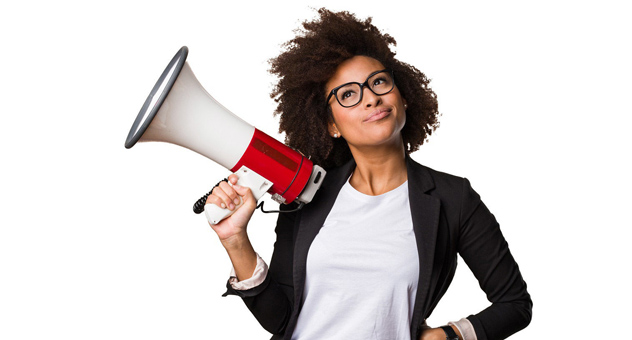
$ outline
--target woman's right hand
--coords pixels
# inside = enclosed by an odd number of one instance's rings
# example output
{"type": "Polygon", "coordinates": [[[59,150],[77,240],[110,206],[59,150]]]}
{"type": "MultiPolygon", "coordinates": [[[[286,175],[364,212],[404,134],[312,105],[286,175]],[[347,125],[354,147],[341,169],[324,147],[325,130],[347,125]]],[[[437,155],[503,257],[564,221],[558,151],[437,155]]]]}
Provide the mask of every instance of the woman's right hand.
{"type": "Polygon", "coordinates": [[[213,189],[206,202],[208,204],[214,204],[222,208],[227,208],[233,211],[242,200],[244,204],[238,208],[232,215],[226,218],[215,225],[210,224],[212,228],[217,234],[220,240],[225,247],[229,247],[233,244],[239,243],[247,238],[246,227],[256,207],[256,201],[249,188],[237,185],[238,178],[234,173],[227,178],[233,186],[224,181],[213,189]]]}
{"type": "Polygon", "coordinates": [[[206,202],[208,204],[215,204],[220,207],[234,210],[241,200],[243,203],[232,215],[224,219],[215,225],[211,225],[212,229],[216,232],[222,244],[226,250],[233,265],[237,279],[240,281],[251,277],[257,265],[257,256],[249,240],[246,230],[249,221],[256,207],[256,201],[250,189],[236,184],[238,180],[237,176],[232,174],[228,178],[232,186],[222,180],[218,186],[213,189],[206,202]]]}

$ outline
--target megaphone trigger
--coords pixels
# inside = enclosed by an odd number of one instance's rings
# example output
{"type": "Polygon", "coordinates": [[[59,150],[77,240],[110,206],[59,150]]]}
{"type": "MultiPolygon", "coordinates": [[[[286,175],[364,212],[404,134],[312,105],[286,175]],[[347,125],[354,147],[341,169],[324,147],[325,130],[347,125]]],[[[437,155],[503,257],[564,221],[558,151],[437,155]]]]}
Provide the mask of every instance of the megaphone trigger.
{"type": "MultiPolygon", "coordinates": [[[[242,166],[235,174],[238,178],[237,184],[241,186],[250,188],[251,191],[254,197],[257,201],[272,187],[273,183],[269,181],[260,175],[244,166],[242,166]]],[[[206,204],[204,209],[208,222],[214,225],[233,214],[236,211],[244,204],[242,199],[233,211],[226,208],[222,208],[214,204],[206,204]]]]}

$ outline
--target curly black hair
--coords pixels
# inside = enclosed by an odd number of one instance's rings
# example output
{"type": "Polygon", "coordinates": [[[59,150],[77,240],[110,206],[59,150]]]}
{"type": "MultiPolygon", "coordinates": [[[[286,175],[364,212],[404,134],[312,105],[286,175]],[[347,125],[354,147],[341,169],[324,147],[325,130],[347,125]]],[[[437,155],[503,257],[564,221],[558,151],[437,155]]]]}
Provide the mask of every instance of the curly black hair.
{"type": "Polygon", "coordinates": [[[396,45],[395,39],[372,25],[372,19],[359,20],[349,12],[334,12],[321,8],[318,12],[319,17],[312,21],[302,22],[303,30],[297,30],[297,36],[283,45],[284,51],[277,57],[270,60],[270,72],[280,78],[270,95],[278,104],[275,115],[280,114],[280,123],[279,132],[285,132],[286,136],[285,140],[286,144],[304,153],[315,163],[327,168],[344,164],[352,157],[347,143],[341,138],[337,139],[331,138],[328,132],[328,124],[332,119],[331,110],[326,103],[325,85],[342,62],[358,55],[368,56],[379,61],[387,68],[393,70],[396,85],[408,105],[406,112],[406,123],[402,130],[402,136],[407,154],[417,150],[438,126],[438,107],[436,95],[428,86],[430,80],[414,66],[398,61],[389,46],[396,45]]]}

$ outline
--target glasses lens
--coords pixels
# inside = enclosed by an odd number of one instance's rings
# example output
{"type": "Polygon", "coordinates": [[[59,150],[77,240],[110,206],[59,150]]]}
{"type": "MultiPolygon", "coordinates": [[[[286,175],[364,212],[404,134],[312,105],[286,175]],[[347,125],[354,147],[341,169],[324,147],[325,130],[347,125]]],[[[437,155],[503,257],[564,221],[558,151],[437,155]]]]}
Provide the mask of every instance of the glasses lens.
{"type": "Polygon", "coordinates": [[[347,106],[352,106],[356,104],[360,101],[361,91],[360,84],[348,84],[338,89],[336,93],[337,98],[342,106],[349,107],[347,106]]]}
{"type": "Polygon", "coordinates": [[[389,71],[383,71],[372,76],[367,81],[368,85],[375,94],[380,95],[386,94],[392,90],[394,86],[394,81],[389,71]]]}
{"type": "MultiPolygon", "coordinates": [[[[365,84],[369,87],[371,91],[377,95],[383,95],[389,93],[394,87],[394,83],[392,75],[389,71],[383,71],[373,75],[366,80],[365,84]]],[[[362,89],[360,84],[354,83],[349,83],[339,88],[335,93],[337,99],[342,106],[347,107],[353,106],[359,103],[362,98],[362,89]]]]}

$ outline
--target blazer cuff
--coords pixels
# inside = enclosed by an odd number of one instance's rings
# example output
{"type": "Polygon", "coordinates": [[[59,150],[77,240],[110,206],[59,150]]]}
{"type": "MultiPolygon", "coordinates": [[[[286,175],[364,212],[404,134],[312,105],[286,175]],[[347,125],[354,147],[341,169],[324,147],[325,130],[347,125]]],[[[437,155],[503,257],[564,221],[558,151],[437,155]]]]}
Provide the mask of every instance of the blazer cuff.
{"type": "Polygon", "coordinates": [[[256,267],[251,277],[247,279],[240,281],[237,279],[234,268],[231,268],[231,272],[229,280],[230,285],[236,290],[246,290],[251,289],[261,284],[265,280],[268,271],[268,267],[264,260],[257,253],[257,262],[256,267]]]}
{"type": "Polygon", "coordinates": [[[463,340],[477,340],[477,337],[473,326],[469,320],[465,318],[462,318],[461,320],[454,322],[450,322],[447,324],[452,325],[453,325],[458,329],[461,334],[463,338],[463,340]]]}
{"type": "Polygon", "coordinates": [[[226,283],[227,291],[221,296],[236,295],[243,298],[257,295],[266,288],[269,282],[269,278],[267,274],[268,270],[268,267],[264,260],[257,254],[257,265],[251,278],[242,281],[238,281],[235,275],[234,268],[231,271],[231,276],[226,283]]]}

